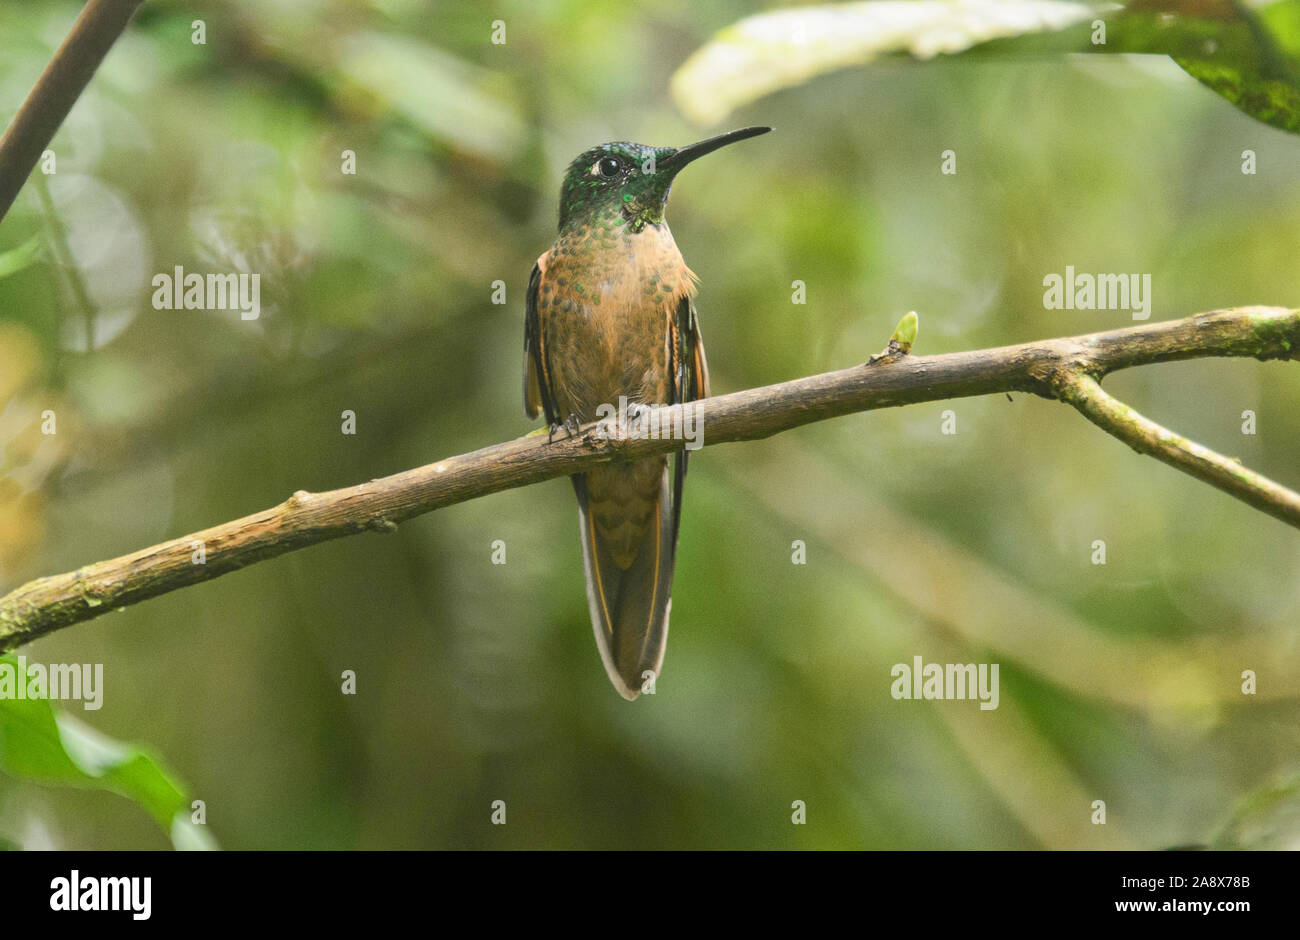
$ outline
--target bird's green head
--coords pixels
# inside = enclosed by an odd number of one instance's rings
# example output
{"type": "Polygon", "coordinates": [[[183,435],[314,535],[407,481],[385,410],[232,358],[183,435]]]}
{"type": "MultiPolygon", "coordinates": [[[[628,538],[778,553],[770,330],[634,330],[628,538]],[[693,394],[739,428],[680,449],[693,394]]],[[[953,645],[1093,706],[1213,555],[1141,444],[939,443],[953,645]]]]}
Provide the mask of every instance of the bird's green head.
{"type": "Polygon", "coordinates": [[[683,147],[655,147],[629,142],[606,143],[587,150],[572,162],[565,174],[560,200],[560,230],[567,231],[602,222],[638,233],[648,224],[661,224],[672,183],[677,173],[690,162],[725,145],[769,132],[770,127],[747,127],[683,147]]]}

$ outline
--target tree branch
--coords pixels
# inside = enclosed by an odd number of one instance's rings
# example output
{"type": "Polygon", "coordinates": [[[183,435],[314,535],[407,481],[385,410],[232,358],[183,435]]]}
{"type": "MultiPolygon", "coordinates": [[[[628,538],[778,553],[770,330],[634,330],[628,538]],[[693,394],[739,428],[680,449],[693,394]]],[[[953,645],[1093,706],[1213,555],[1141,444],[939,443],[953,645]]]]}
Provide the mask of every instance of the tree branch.
{"type": "Polygon", "coordinates": [[[1228,458],[1183,437],[1152,421],[1108,394],[1091,375],[1067,372],[1061,375],[1057,383],[1058,397],[1073,406],[1092,422],[1141,453],[1152,456],[1240,499],[1257,509],[1287,523],[1300,527],[1300,495],[1243,466],[1238,460],[1228,458]]]}
{"type": "Polygon", "coordinates": [[[4,217],[42,154],[80,96],[111,47],[124,30],[143,0],[89,0],[69,32],[0,140],[0,221],[4,217]]]}
{"type": "Polygon", "coordinates": [[[1203,357],[1300,358],[1300,310],[1254,307],[1202,314],[1180,320],[992,349],[920,357],[907,355],[897,333],[887,352],[855,367],[687,404],[647,409],[648,419],[664,428],[659,437],[638,437],[601,422],[584,425],[574,436],[534,434],[355,486],[316,494],[299,491],[282,504],[258,513],[65,574],[37,579],[0,598],[0,653],[59,628],[319,542],[360,532],[393,530],[398,523],[441,507],[589,469],[597,464],[669,453],[680,448],[693,419],[703,445],[761,439],[795,427],[856,412],[929,401],[1020,391],[1068,402],[1103,429],[1137,449],[1209,483],[1291,525],[1300,527],[1300,495],[1149,421],[1102,391],[1098,382],[1117,369],[1203,357]],[[205,561],[194,560],[201,545],[205,561]]]}

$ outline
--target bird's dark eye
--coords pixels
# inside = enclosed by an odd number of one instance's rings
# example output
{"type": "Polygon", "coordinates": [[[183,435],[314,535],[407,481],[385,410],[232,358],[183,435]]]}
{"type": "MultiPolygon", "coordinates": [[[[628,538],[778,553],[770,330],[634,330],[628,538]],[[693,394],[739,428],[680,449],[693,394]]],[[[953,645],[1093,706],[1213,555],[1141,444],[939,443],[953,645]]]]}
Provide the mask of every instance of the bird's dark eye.
{"type": "Polygon", "coordinates": [[[620,164],[618,160],[612,157],[605,157],[598,161],[594,169],[599,176],[604,179],[612,179],[618,175],[620,168],[620,164]]]}

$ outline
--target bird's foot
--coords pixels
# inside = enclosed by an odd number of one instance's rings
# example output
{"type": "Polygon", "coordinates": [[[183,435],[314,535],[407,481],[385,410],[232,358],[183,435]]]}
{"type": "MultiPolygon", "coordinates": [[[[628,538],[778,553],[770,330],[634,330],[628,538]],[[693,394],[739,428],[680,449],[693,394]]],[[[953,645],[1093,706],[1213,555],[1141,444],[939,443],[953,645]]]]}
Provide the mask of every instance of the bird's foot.
{"type": "Polygon", "coordinates": [[[576,436],[581,426],[581,422],[576,413],[570,412],[563,422],[553,424],[548,427],[548,444],[553,443],[554,435],[561,430],[566,431],[566,439],[571,439],[576,436]]]}

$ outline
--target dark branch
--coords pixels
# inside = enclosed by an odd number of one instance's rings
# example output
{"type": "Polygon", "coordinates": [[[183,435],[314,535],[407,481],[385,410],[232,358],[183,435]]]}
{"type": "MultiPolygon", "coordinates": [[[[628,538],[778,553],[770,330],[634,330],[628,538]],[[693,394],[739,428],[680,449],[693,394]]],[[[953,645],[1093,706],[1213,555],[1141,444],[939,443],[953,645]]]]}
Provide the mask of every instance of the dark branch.
{"type": "Polygon", "coordinates": [[[90,0],[0,139],[0,221],[4,217],[42,154],[82,93],[113,44],[125,29],[143,0],[90,0]]]}

